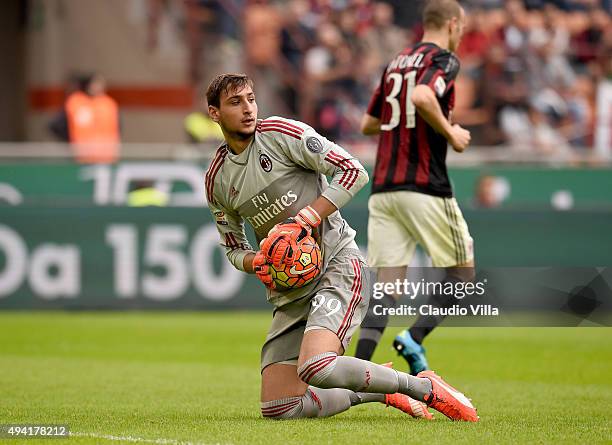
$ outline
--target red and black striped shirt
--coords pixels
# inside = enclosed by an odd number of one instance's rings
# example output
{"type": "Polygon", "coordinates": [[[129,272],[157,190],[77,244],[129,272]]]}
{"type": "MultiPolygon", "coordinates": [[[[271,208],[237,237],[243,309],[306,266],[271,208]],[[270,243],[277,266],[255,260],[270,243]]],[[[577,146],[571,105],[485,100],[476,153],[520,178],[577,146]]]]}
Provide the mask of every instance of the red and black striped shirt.
{"type": "Polygon", "coordinates": [[[443,136],[434,131],[416,111],[414,104],[410,100],[412,89],[417,85],[422,84],[430,86],[436,95],[444,115],[448,118],[454,106],[454,81],[459,70],[459,62],[453,53],[442,49],[433,43],[421,42],[406,49],[390,62],[383,74],[379,85],[371,98],[367,113],[381,120],[381,130],[372,187],[372,193],[402,190],[410,190],[437,196],[452,197],[452,188],[448,177],[446,165],[447,141],[443,136]]]}

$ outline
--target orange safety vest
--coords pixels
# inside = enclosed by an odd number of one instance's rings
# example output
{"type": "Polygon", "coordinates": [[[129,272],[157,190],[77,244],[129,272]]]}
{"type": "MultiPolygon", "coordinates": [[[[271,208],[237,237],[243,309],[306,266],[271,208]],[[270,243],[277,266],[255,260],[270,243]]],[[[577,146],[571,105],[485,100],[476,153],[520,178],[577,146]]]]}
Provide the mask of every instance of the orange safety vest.
{"type": "Polygon", "coordinates": [[[72,145],[77,162],[84,163],[111,163],[117,161],[119,153],[119,144],[120,140],[118,106],[112,98],[106,95],[90,96],[81,92],[74,92],[68,98],[65,106],[68,124],[69,141],[72,145]]]}

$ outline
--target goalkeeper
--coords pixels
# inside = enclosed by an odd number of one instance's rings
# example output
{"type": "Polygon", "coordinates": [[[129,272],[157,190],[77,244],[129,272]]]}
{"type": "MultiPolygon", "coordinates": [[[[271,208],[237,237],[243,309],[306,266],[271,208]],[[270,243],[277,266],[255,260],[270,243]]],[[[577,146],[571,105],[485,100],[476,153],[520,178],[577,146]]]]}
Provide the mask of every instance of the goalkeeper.
{"type": "Polygon", "coordinates": [[[257,120],[257,106],[252,82],[246,75],[222,74],[212,81],[207,91],[208,110],[212,119],[220,125],[226,141],[217,150],[205,176],[207,200],[229,260],[237,268],[248,273],[255,273],[267,288],[267,298],[275,307],[273,320],[261,353],[261,411],[264,417],[278,419],[332,416],[360,403],[383,402],[416,417],[432,418],[426,404],[455,420],[477,420],[476,412],[468,400],[429,370],[415,377],[374,363],[343,355],[368,306],[364,291],[368,289],[366,264],[354,240],[355,233],[338,212],[369,180],[361,163],[339,146],[329,141],[301,122],[277,117],[257,120]],[[275,289],[267,266],[291,265],[295,258],[297,239],[305,233],[312,234],[321,246],[323,258],[320,277],[302,288],[283,291],[275,289]],[[248,244],[244,229],[245,219],[253,228],[262,250],[256,251],[248,244]],[[320,304],[310,306],[314,296],[320,304]]]}

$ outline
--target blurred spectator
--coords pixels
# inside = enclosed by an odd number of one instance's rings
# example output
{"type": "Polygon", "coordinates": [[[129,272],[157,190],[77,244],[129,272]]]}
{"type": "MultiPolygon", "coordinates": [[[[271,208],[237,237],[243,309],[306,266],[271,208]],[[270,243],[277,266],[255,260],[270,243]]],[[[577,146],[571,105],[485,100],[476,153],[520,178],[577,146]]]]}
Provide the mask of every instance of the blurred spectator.
{"type": "Polygon", "coordinates": [[[593,81],[587,76],[579,76],[571,87],[567,91],[565,97],[567,104],[567,114],[563,122],[562,132],[564,136],[571,145],[578,148],[583,149],[591,145],[593,141],[590,136],[594,127],[594,117],[595,111],[593,106],[594,88],[593,81]]]}
{"type": "Polygon", "coordinates": [[[608,160],[612,158],[612,41],[610,41],[603,57],[604,62],[602,68],[604,73],[597,87],[597,112],[596,135],[595,147],[598,154],[600,154],[603,158],[608,160]]]}
{"type": "Polygon", "coordinates": [[[279,87],[283,82],[283,67],[281,61],[281,34],[282,24],[280,11],[266,0],[250,0],[243,12],[243,26],[246,70],[257,86],[257,96],[259,108],[264,115],[275,114],[283,114],[285,108],[280,98],[280,91],[279,87]]]}
{"type": "MultiPolygon", "coordinates": [[[[241,60],[246,66],[233,68],[247,71],[256,79],[258,98],[262,115],[286,113],[311,123],[323,134],[338,139],[356,139],[358,119],[375,84],[379,81],[383,64],[405,46],[420,38],[422,27],[417,21],[424,1],[381,0],[186,0],[187,31],[192,57],[192,81],[201,78],[203,70],[219,72],[229,60],[241,60]],[[226,41],[241,42],[245,54],[223,50],[226,41]]],[[[536,135],[535,140],[548,140],[553,134],[560,137],[564,146],[592,147],[595,139],[595,95],[608,96],[598,85],[608,85],[602,78],[609,54],[603,54],[612,40],[611,0],[467,0],[461,3],[468,9],[466,31],[458,52],[463,72],[456,82],[457,98],[454,119],[471,129],[473,145],[515,144],[538,153],[548,143],[541,143],[540,148],[524,145],[536,135]]],[[[157,12],[165,10],[158,5],[172,0],[150,0],[157,12]]]]}
{"type": "Polygon", "coordinates": [[[210,119],[207,113],[204,113],[200,111],[193,111],[184,118],[184,128],[190,142],[196,144],[206,142],[218,142],[223,141],[224,137],[219,125],[210,119]]]}
{"type": "MultiPolygon", "coordinates": [[[[206,75],[205,68],[213,64],[219,64],[215,57],[216,53],[223,53],[226,41],[236,39],[239,24],[236,20],[239,16],[243,6],[243,0],[183,0],[186,34],[189,52],[189,78],[195,85],[206,75]]],[[[157,3],[161,0],[152,0],[153,3],[157,3]]],[[[153,11],[160,10],[157,6],[153,11]]]]}
{"type": "Polygon", "coordinates": [[[280,33],[281,44],[281,63],[283,67],[282,72],[283,77],[280,94],[285,100],[287,111],[290,116],[299,117],[299,107],[302,79],[302,62],[303,56],[307,50],[312,44],[313,37],[311,32],[307,25],[309,14],[309,6],[307,0],[292,0],[287,6],[285,13],[282,18],[282,25],[280,33]]]}
{"type": "Polygon", "coordinates": [[[455,107],[453,117],[457,123],[470,130],[474,139],[481,143],[486,142],[491,143],[493,139],[487,136],[487,125],[490,119],[491,110],[487,107],[484,98],[485,94],[483,90],[484,64],[488,50],[494,38],[493,34],[496,30],[487,18],[484,10],[478,9],[467,15],[465,32],[458,50],[458,55],[461,61],[462,69],[455,83],[456,87],[455,107]]]}
{"type": "Polygon", "coordinates": [[[117,102],[106,94],[106,83],[103,77],[98,74],[74,77],[74,82],[69,85],[68,94],[62,111],[50,124],[50,129],[59,139],[71,143],[76,161],[82,163],[111,163],[117,161],[119,154],[120,135],[119,112],[117,102]]]}
{"type": "Polygon", "coordinates": [[[265,0],[251,0],[245,10],[244,15],[243,29],[244,33],[244,43],[246,52],[247,62],[250,67],[261,67],[274,66],[278,59],[280,50],[280,37],[281,25],[280,18],[276,9],[265,0]]]}
{"type": "Polygon", "coordinates": [[[372,22],[371,26],[363,36],[363,41],[365,61],[368,65],[368,71],[380,74],[388,62],[409,43],[407,32],[393,24],[393,9],[388,3],[379,2],[374,4],[372,14],[372,22]]]}
{"type": "Polygon", "coordinates": [[[473,206],[477,208],[488,209],[497,208],[501,206],[503,202],[510,194],[510,185],[506,178],[496,176],[489,174],[483,174],[478,179],[476,185],[473,206]]]}
{"type": "Polygon", "coordinates": [[[168,194],[156,189],[154,181],[149,181],[141,180],[143,181],[138,181],[133,184],[127,198],[127,204],[131,207],[149,207],[153,206],[158,207],[164,207],[168,204],[169,200],[168,194]]]}
{"type": "Polygon", "coordinates": [[[508,52],[508,56],[523,56],[527,42],[529,30],[529,16],[527,11],[524,6],[523,2],[519,0],[508,0],[505,5],[506,19],[506,25],[501,31],[502,37],[508,52]]]}
{"type": "Polygon", "coordinates": [[[304,62],[304,69],[309,91],[313,93],[311,101],[306,101],[304,111],[307,115],[315,113],[310,120],[321,134],[331,138],[338,138],[342,135],[344,123],[340,100],[344,98],[349,104],[355,96],[359,94],[357,82],[353,73],[354,69],[351,49],[344,40],[338,27],[332,23],[327,22],[320,25],[317,31],[318,44],[307,51],[304,62]]]}
{"type": "Polygon", "coordinates": [[[531,106],[528,111],[529,127],[528,139],[525,144],[544,154],[558,154],[564,151],[567,151],[568,145],[560,132],[553,128],[544,112],[543,112],[535,106],[531,106]]]}

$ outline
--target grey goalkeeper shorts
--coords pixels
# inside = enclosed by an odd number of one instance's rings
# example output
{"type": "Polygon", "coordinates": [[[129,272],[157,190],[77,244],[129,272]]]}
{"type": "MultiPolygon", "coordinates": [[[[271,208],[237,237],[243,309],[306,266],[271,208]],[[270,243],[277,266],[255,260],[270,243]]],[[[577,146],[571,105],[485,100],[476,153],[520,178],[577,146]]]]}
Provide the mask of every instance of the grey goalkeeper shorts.
{"type": "Polygon", "coordinates": [[[261,371],[270,364],[279,363],[297,364],[300,349],[304,332],[315,329],[326,329],[335,333],[346,351],[352,337],[365,315],[368,307],[370,291],[369,272],[366,262],[357,248],[347,248],[340,251],[330,262],[314,290],[306,296],[275,309],[271,326],[262,349],[261,358],[261,371]]]}

